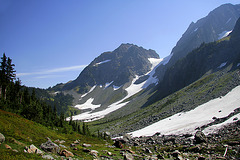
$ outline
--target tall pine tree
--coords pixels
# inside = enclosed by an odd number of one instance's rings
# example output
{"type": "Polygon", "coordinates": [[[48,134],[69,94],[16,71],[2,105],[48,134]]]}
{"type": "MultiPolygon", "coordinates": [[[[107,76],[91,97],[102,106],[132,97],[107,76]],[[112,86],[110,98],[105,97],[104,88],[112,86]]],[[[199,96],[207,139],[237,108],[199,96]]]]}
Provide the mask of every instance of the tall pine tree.
{"type": "Polygon", "coordinates": [[[14,68],[14,64],[12,64],[12,59],[11,59],[4,54],[6,53],[3,53],[3,57],[1,57],[0,70],[0,94],[2,99],[5,100],[6,98],[6,90],[8,85],[15,79],[15,75],[14,72],[15,72],[14,68]]]}

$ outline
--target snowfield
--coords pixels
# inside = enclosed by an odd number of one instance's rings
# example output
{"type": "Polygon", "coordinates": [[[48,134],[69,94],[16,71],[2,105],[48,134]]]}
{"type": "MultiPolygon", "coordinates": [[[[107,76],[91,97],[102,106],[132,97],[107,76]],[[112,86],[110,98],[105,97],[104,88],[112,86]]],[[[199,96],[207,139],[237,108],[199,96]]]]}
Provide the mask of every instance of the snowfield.
{"type": "Polygon", "coordinates": [[[93,110],[99,107],[100,107],[100,105],[96,105],[92,104],[92,103],[94,99],[92,98],[88,99],[85,103],[80,105],[78,105],[74,106],[79,109],[92,109],[93,110]]]}
{"type": "MultiPolygon", "coordinates": [[[[227,116],[235,109],[240,107],[240,86],[238,86],[235,88],[226,95],[223,97],[217,98],[199,106],[193,110],[186,112],[184,112],[178,113],[172,116],[162,120],[144,128],[130,133],[133,137],[146,136],[151,136],[158,132],[165,135],[176,134],[184,134],[188,133],[193,134],[197,131],[195,129],[209,123],[213,121],[213,117],[221,118],[227,116]]],[[[210,133],[215,131],[219,128],[228,123],[232,123],[235,117],[240,118],[240,114],[239,114],[232,117],[223,123],[212,126],[209,127],[204,130],[205,133],[210,133]]]]}
{"type": "MultiPolygon", "coordinates": [[[[151,71],[145,74],[150,76],[149,77],[146,81],[145,81],[139,84],[134,84],[135,81],[138,80],[139,76],[136,75],[136,76],[129,87],[125,89],[127,92],[128,93],[126,97],[123,99],[110,105],[109,107],[104,110],[96,112],[91,112],[95,109],[99,107],[100,107],[100,105],[96,105],[92,104],[92,103],[94,99],[92,98],[88,99],[84,104],[74,106],[80,109],[92,109],[92,111],[84,112],[84,113],[71,117],[74,119],[72,120],[77,120],[92,121],[103,118],[106,115],[118,109],[119,109],[128,103],[129,102],[121,103],[121,102],[128,98],[137,93],[148,86],[153,83],[156,84],[158,83],[158,79],[152,75],[156,74],[155,73],[155,70],[156,68],[160,63],[164,59],[149,58],[150,63],[151,61],[152,66],[151,71]]],[[[82,96],[80,97],[82,98],[94,90],[96,86],[93,86],[90,91],[82,96]]],[[[110,86],[113,82],[113,81],[109,83],[107,83],[106,82],[105,87],[104,89],[110,86]]],[[[113,87],[114,90],[119,89],[118,85],[113,87]]]]}

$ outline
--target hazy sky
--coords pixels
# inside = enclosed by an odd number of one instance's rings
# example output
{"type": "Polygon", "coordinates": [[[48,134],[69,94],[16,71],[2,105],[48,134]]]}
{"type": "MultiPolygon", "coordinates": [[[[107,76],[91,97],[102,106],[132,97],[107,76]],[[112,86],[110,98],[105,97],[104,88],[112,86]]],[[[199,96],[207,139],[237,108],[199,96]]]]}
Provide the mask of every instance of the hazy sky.
{"type": "Polygon", "coordinates": [[[102,53],[108,51],[112,51],[118,47],[122,43],[132,43],[147,49],[153,49],[163,58],[170,54],[171,50],[185,31],[191,22],[195,22],[199,19],[205,17],[211,11],[222,4],[229,3],[238,4],[240,0],[139,0],[0,0],[0,52],[1,56],[5,52],[7,56],[13,59],[18,76],[24,85],[45,88],[61,83],[65,83],[76,78],[85,66],[102,53]]]}

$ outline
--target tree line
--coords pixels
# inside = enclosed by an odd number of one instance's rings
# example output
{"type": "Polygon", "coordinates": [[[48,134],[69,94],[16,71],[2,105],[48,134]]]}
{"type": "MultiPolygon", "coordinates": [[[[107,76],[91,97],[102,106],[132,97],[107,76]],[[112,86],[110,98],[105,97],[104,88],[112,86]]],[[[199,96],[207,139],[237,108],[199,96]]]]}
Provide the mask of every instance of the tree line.
{"type": "MultiPolygon", "coordinates": [[[[56,128],[61,131],[65,133],[69,133],[75,131],[83,134],[90,135],[90,131],[84,122],[81,129],[80,123],[74,122],[72,120],[69,122],[65,121],[64,109],[59,109],[63,112],[59,113],[57,111],[57,106],[58,106],[67,102],[49,103],[49,99],[41,99],[36,96],[36,88],[30,88],[21,85],[21,81],[18,79],[16,79],[15,69],[14,68],[15,64],[12,64],[12,59],[6,56],[5,52],[1,58],[0,69],[0,109],[21,115],[25,118],[36,122],[52,128],[56,128]]],[[[63,94],[57,95],[57,99],[65,99],[63,94]]],[[[71,97],[65,97],[67,99],[71,102],[71,97]]]]}

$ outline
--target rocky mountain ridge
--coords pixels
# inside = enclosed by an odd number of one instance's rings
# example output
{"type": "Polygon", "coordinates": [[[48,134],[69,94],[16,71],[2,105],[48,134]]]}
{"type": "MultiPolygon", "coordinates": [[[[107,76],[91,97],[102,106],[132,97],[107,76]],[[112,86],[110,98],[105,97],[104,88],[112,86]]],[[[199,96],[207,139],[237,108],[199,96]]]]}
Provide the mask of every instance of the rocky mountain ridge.
{"type": "Polygon", "coordinates": [[[136,75],[140,76],[145,74],[145,73],[149,72],[152,66],[148,59],[149,58],[155,58],[159,59],[159,55],[153,50],[147,50],[143,48],[136,45],[130,44],[121,44],[118,48],[111,52],[106,52],[102,54],[98,57],[93,60],[80,74],[77,79],[67,84],[63,88],[63,90],[70,90],[78,87],[80,88],[77,92],[81,94],[85,93],[92,87],[96,85],[100,86],[104,86],[107,84],[111,83],[111,86],[119,87],[124,85],[132,81],[132,80],[136,75]]]}
{"type": "MultiPolygon", "coordinates": [[[[87,67],[83,71],[76,80],[63,86],[64,92],[75,92],[78,102],[76,106],[81,109],[84,113],[74,117],[76,120],[80,117],[81,120],[94,120],[105,117],[104,120],[96,123],[102,124],[113,121],[117,121],[113,126],[116,130],[120,129],[115,125],[121,123],[116,119],[124,118],[128,119],[135,111],[134,122],[124,127],[126,132],[135,130],[147,125],[160,119],[161,116],[169,116],[177,112],[190,109],[209,100],[215,96],[221,96],[226,90],[230,91],[234,86],[238,85],[238,78],[230,80],[230,77],[236,77],[239,62],[238,24],[237,22],[235,31],[232,32],[230,36],[211,43],[200,43],[208,40],[200,38],[199,44],[198,48],[190,52],[184,49],[184,54],[179,61],[173,62],[174,58],[177,54],[174,52],[160,63],[156,64],[157,68],[152,68],[153,64],[149,58],[159,58],[155,51],[144,49],[135,45],[129,44],[123,44],[118,48],[111,52],[106,52],[98,57],[87,67]],[[210,82],[214,87],[215,85],[220,94],[214,92],[210,99],[205,96],[199,98],[195,104],[195,97],[191,97],[194,103],[190,103],[192,108],[187,105],[189,100],[179,105],[176,101],[183,102],[178,97],[174,97],[164,100],[161,105],[155,105],[161,100],[179,90],[199,80],[200,85],[204,81],[207,87],[206,90],[212,93],[211,88],[207,86],[210,82]],[[215,77],[220,77],[220,80],[225,82],[225,77],[229,78],[226,82],[226,88],[220,86],[220,90],[215,77]],[[154,83],[147,88],[143,85],[150,78],[155,78],[154,83]],[[149,113],[141,110],[148,107],[149,113]],[[157,109],[154,113],[150,111],[159,107],[162,109],[157,109]],[[135,123],[135,118],[140,121],[135,123]],[[159,68],[164,67],[163,72],[159,68]],[[142,118],[135,117],[137,115],[142,118]],[[178,106],[171,106],[174,104],[178,106]]],[[[179,47],[184,47],[184,43],[188,44],[186,36],[194,35],[190,42],[197,42],[199,37],[211,38],[215,37],[215,39],[219,38],[219,33],[216,33],[216,30],[220,31],[234,28],[231,23],[235,23],[235,18],[239,16],[239,5],[234,5],[226,4],[214,10],[206,17],[200,20],[195,24],[190,25],[183,38],[179,40],[179,47]],[[222,26],[213,26],[211,20],[214,16],[214,23],[222,26]],[[212,28],[212,34],[207,34],[210,25],[212,28]],[[195,32],[190,34],[190,30],[195,32]]],[[[193,44],[188,47],[195,47],[193,44]]],[[[184,99],[188,98],[185,95],[184,99]]]]}
{"type": "Polygon", "coordinates": [[[183,58],[190,52],[194,49],[198,47],[203,43],[207,43],[216,41],[225,36],[232,31],[236,23],[236,22],[240,16],[240,5],[225,4],[220,6],[212,11],[205,17],[197,21],[196,23],[192,22],[179,40],[176,45],[172,50],[170,56],[169,54],[170,59],[168,64],[164,65],[160,65],[156,70],[156,75],[160,81],[161,81],[164,76],[164,75],[168,68],[172,67],[177,61],[183,58]],[[225,33],[226,35],[223,34],[225,33]]]}

